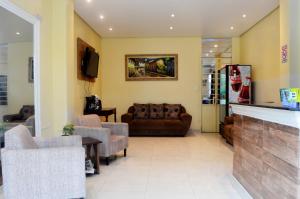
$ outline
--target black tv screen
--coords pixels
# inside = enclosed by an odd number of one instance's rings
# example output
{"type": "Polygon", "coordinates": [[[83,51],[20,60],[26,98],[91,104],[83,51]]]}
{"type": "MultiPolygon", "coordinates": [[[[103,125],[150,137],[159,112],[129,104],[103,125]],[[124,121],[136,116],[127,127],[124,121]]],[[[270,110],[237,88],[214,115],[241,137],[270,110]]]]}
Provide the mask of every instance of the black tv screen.
{"type": "Polygon", "coordinates": [[[83,75],[88,76],[86,77],[91,77],[96,78],[98,75],[99,56],[99,54],[93,51],[88,48],[86,48],[84,56],[82,62],[82,71],[83,75]]]}

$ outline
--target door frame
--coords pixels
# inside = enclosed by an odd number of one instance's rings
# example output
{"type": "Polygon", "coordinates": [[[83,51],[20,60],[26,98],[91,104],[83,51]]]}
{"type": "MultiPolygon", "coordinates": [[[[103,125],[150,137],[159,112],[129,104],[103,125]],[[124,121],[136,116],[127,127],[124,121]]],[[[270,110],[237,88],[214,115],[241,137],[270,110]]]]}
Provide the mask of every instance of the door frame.
{"type": "Polygon", "coordinates": [[[33,34],[33,48],[34,70],[34,98],[35,118],[35,136],[41,136],[41,114],[40,87],[40,19],[38,16],[34,16],[24,10],[8,0],[1,0],[0,2],[0,6],[23,19],[28,22],[32,24],[34,29],[33,34]]]}

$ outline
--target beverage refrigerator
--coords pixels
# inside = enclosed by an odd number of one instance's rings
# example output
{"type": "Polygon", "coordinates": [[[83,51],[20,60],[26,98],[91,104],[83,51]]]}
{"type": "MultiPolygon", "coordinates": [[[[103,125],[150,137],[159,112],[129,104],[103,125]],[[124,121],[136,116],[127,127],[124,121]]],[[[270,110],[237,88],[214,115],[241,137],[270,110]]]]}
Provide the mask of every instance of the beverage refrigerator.
{"type": "Polygon", "coordinates": [[[219,70],[218,71],[218,92],[220,108],[219,110],[220,124],[220,132],[222,127],[221,126],[224,122],[226,116],[231,116],[229,104],[232,103],[237,103],[250,104],[252,100],[251,89],[251,65],[227,65],[219,70]]]}

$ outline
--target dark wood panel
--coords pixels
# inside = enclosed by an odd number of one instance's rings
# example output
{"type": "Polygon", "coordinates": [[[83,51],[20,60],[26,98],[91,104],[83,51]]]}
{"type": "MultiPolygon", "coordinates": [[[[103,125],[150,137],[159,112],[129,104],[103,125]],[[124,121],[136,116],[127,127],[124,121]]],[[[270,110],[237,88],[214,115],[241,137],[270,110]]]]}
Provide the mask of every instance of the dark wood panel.
{"type": "Polygon", "coordinates": [[[300,184],[299,172],[300,170],[296,167],[277,157],[266,151],[265,151],[263,155],[263,162],[268,165],[274,168],[275,169],[283,175],[291,180],[295,183],[300,184]]]}
{"type": "Polygon", "coordinates": [[[284,132],[276,129],[270,128],[265,128],[263,138],[263,146],[264,150],[265,150],[285,161],[293,165],[294,166],[299,168],[299,147],[298,136],[287,133],[284,132]]]}
{"type": "Polygon", "coordinates": [[[238,176],[235,176],[238,180],[245,188],[251,195],[253,198],[257,199],[261,199],[263,198],[261,194],[262,188],[259,182],[253,178],[252,177],[251,173],[245,171],[241,171],[238,176]]]}
{"type": "MultiPolygon", "coordinates": [[[[264,171],[263,169],[264,174],[262,178],[262,183],[264,190],[266,190],[272,194],[275,198],[273,199],[278,199],[289,198],[294,199],[298,198],[298,188],[299,186],[294,183],[280,174],[280,173],[268,165],[264,163],[264,171]]],[[[264,193],[264,192],[265,191],[261,192],[264,193]]]]}
{"type": "Polygon", "coordinates": [[[300,186],[300,179],[299,156],[300,148],[299,129],[294,128],[248,117],[235,115],[233,140],[234,140],[233,174],[237,179],[254,198],[276,199],[291,198],[300,198],[299,188],[300,186]]]}

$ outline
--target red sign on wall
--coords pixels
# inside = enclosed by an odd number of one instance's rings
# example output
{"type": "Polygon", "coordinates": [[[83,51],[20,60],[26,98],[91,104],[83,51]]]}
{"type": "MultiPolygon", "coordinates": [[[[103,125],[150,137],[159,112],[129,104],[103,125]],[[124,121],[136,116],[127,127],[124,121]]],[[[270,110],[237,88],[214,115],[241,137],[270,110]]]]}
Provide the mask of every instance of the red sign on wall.
{"type": "Polygon", "coordinates": [[[281,48],[281,61],[283,64],[288,62],[288,45],[286,44],[287,45],[283,45],[281,48]]]}

